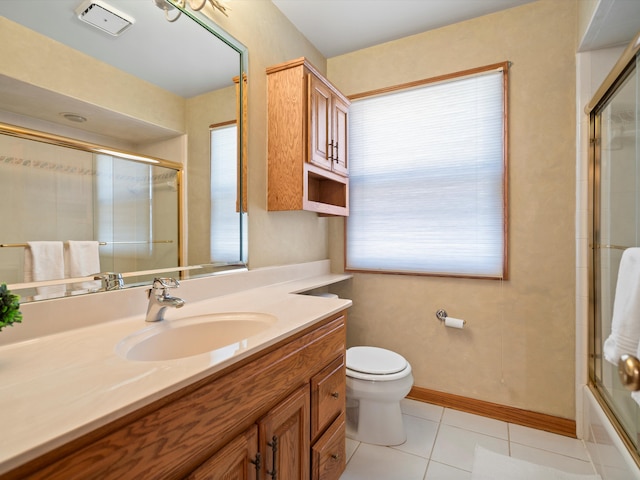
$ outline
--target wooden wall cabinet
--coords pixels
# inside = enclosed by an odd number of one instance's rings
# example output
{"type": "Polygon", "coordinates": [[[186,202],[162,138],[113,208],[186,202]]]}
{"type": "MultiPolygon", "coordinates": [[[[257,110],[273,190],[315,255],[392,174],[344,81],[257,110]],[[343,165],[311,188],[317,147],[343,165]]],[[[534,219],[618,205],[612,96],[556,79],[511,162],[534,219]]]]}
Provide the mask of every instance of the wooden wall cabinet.
{"type": "Polygon", "coordinates": [[[305,480],[338,480],[345,467],[345,393],[346,315],[343,311],[230,367],[64,445],[5,474],[3,480],[31,478],[52,480],[77,478],[102,480],[132,478],[192,479],[305,480]]]}
{"type": "Polygon", "coordinates": [[[304,58],[268,68],[268,210],[306,210],[328,215],[348,216],[349,211],[348,200],[349,181],[348,176],[348,110],[351,103],[304,58]]]}

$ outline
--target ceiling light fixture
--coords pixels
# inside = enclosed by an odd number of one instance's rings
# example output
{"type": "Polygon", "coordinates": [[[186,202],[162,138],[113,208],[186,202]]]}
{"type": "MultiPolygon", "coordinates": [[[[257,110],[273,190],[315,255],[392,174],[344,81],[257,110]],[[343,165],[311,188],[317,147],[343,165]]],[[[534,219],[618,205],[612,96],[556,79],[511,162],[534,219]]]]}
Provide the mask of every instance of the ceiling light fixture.
{"type": "MultiPolygon", "coordinates": [[[[187,4],[193,11],[200,11],[208,4],[212,7],[214,11],[217,10],[228,17],[227,11],[228,7],[224,5],[218,0],[176,0],[174,3],[181,8],[185,8],[187,4]]],[[[153,0],[158,8],[164,10],[166,19],[170,22],[174,22],[181,16],[181,11],[177,9],[177,14],[173,17],[171,17],[169,12],[175,9],[174,5],[165,0],[153,0]]]]}
{"type": "Polygon", "coordinates": [[[62,112],[58,114],[60,115],[71,122],[79,123],[83,123],[87,121],[87,118],[81,115],[75,113],[69,112],[62,112]]]}
{"type": "Polygon", "coordinates": [[[104,154],[132,160],[152,164],[159,164],[160,161],[154,159],[133,154],[131,154],[119,151],[112,150],[104,148],[99,148],[94,151],[104,154]]]}
{"type": "Polygon", "coordinates": [[[134,19],[120,11],[100,0],[87,0],[81,4],[76,8],[75,12],[79,19],[113,36],[119,36],[130,27],[134,24],[134,19]]]}

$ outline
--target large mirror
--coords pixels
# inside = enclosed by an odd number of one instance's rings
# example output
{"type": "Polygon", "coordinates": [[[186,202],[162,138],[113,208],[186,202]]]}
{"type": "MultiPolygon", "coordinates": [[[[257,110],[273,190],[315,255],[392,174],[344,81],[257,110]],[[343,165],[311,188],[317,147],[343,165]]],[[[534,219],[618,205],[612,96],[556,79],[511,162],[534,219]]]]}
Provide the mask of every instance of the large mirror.
{"type": "Polygon", "coordinates": [[[121,272],[125,286],[145,284],[159,274],[183,278],[210,274],[246,266],[246,170],[243,166],[246,141],[242,141],[245,116],[247,50],[210,19],[224,13],[207,7],[201,12],[186,11],[164,0],[1,0],[0,5],[0,39],[3,53],[0,57],[0,173],[2,180],[3,226],[0,230],[0,283],[6,283],[26,301],[105,290],[106,281],[74,281],[98,272],[121,272]],[[64,271],[64,281],[47,280],[52,271],[64,271]],[[61,245],[63,267],[57,262],[61,245]]]}

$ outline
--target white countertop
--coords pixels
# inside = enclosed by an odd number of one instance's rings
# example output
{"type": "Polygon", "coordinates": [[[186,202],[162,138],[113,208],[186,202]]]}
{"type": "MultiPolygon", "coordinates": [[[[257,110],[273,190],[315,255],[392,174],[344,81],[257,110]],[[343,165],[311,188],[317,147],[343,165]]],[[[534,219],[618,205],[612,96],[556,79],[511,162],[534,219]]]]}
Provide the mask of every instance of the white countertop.
{"type": "Polygon", "coordinates": [[[187,303],[183,308],[167,310],[165,321],[209,313],[230,312],[259,312],[274,315],[278,321],[267,330],[248,339],[240,350],[222,349],[186,358],[159,362],[143,362],[124,359],[114,349],[125,336],[150,326],[144,320],[144,313],[137,315],[31,339],[0,347],[0,475],[67,442],[245,358],[352,305],[350,300],[295,294],[347,279],[348,275],[328,274],[259,287],[192,303],[184,296],[187,303]]]}

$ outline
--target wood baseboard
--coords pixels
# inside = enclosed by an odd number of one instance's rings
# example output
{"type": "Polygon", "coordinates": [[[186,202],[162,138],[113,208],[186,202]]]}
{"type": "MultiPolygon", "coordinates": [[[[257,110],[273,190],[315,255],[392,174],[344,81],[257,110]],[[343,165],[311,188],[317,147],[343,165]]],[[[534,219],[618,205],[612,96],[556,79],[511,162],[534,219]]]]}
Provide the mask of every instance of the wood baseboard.
{"type": "Polygon", "coordinates": [[[570,437],[576,438],[576,421],[536,412],[451,394],[414,386],[406,397],[416,400],[499,420],[570,437]]]}

